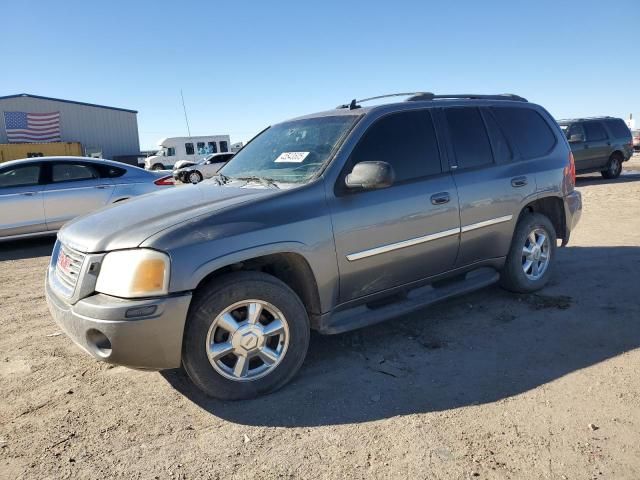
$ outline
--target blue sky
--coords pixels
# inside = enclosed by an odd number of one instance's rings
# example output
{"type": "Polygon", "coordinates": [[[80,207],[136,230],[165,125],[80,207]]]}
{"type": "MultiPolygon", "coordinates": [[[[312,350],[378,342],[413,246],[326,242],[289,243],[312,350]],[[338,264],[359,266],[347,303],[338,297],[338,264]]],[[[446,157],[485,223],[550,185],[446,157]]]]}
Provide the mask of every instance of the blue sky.
{"type": "Polygon", "coordinates": [[[180,88],[184,92],[192,134],[230,133],[232,141],[247,140],[266,125],[291,117],[334,107],[353,98],[400,91],[432,91],[438,93],[517,93],[545,106],[556,118],[606,114],[626,117],[631,112],[640,115],[638,101],[640,60],[635,51],[638,22],[638,0],[592,1],[401,1],[286,1],[250,2],[109,0],[105,2],[24,0],[2,3],[2,26],[0,94],[28,93],[137,109],[142,148],[152,147],[160,137],[187,135],[180,99],[180,88]]]}

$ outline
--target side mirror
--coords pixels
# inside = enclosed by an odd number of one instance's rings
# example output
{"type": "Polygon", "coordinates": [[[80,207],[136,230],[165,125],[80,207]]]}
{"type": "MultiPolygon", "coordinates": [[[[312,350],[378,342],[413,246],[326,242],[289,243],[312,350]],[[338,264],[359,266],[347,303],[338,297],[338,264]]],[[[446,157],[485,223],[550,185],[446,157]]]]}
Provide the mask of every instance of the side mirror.
{"type": "Polygon", "coordinates": [[[584,134],[572,134],[570,138],[569,137],[569,142],[572,143],[584,142],[585,141],[585,137],[584,134]]]}
{"type": "Polygon", "coordinates": [[[395,179],[395,175],[392,166],[385,162],[375,161],[373,162],[361,162],[355,165],[351,173],[346,176],[345,181],[346,186],[350,188],[375,189],[385,188],[391,186],[395,179]]]}

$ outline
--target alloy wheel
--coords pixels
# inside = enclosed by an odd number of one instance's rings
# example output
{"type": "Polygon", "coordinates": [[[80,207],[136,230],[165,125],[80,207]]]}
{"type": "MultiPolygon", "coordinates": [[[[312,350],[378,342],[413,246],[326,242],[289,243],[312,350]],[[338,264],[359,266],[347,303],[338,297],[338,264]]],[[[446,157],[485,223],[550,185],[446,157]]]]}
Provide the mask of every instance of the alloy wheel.
{"type": "Polygon", "coordinates": [[[236,381],[251,381],[265,376],[275,369],[286,354],[290,338],[288,324],[283,314],[273,305],[262,300],[250,299],[231,304],[215,318],[209,329],[205,343],[206,353],[213,368],[224,377],[236,381]]]}
{"type": "Polygon", "coordinates": [[[545,229],[541,228],[536,228],[530,232],[525,241],[522,251],[522,266],[525,276],[530,280],[534,281],[540,279],[544,274],[549,266],[551,253],[551,245],[549,240],[549,236],[545,229]]]}

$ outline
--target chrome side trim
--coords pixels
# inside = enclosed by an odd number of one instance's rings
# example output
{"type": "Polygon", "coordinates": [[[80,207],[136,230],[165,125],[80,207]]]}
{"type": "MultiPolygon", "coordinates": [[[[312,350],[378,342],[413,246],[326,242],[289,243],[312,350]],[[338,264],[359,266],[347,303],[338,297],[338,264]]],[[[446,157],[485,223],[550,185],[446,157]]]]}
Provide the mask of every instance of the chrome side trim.
{"type": "Polygon", "coordinates": [[[461,232],[463,233],[477,229],[501,223],[510,221],[513,217],[513,215],[507,215],[505,216],[499,217],[468,225],[462,227],[461,232]]]}
{"type": "Polygon", "coordinates": [[[346,256],[348,261],[353,261],[373,256],[403,248],[423,243],[458,234],[460,233],[460,228],[455,228],[424,236],[418,237],[403,241],[390,244],[359,252],[350,254],[346,256]]]}

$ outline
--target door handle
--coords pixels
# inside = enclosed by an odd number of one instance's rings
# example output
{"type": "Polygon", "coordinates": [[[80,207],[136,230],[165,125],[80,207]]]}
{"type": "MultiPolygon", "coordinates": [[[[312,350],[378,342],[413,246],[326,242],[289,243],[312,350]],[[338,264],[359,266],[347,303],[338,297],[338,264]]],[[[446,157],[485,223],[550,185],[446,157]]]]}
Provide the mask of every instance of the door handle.
{"type": "Polygon", "coordinates": [[[523,177],[516,177],[512,179],[511,180],[511,185],[516,188],[526,186],[528,182],[527,177],[521,176],[523,177]]]}
{"type": "Polygon", "coordinates": [[[108,187],[105,185],[99,185],[94,188],[101,189],[105,189],[108,187]]]}
{"type": "Polygon", "coordinates": [[[22,193],[21,194],[21,195],[26,196],[31,196],[35,195],[36,192],[24,192],[22,193]]]}
{"type": "Polygon", "coordinates": [[[434,205],[440,205],[448,203],[450,200],[450,196],[448,192],[441,192],[443,193],[438,193],[431,196],[431,203],[434,205]]]}

